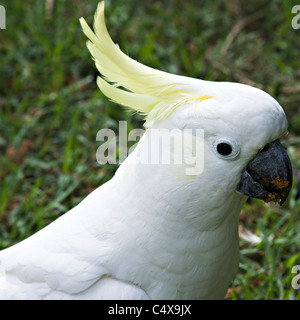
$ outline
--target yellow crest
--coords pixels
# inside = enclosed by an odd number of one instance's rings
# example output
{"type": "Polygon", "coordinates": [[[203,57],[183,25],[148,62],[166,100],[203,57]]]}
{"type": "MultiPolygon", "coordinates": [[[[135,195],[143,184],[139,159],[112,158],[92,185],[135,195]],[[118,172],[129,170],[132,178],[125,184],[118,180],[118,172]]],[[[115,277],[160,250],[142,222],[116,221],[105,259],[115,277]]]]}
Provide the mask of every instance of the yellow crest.
{"type": "Polygon", "coordinates": [[[149,127],[155,122],[167,118],[177,108],[184,104],[198,102],[212,97],[195,94],[185,91],[179,89],[172,79],[172,75],[144,65],[132,59],[121,51],[117,45],[112,40],[109,35],[105,24],[104,9],[104,1],[99,3],[94,20],[94,33],[83,18],[79,18],[83,31],[89,40],[87,46],[95,61],[97,68],[102,76],[97,78],[97,83],[101,91],[109,98],[117,103],[130,108],[146,116],[146,121],[145,126],[149,127]],[[121,89],[122,87],[128,90],[121,89]]]}

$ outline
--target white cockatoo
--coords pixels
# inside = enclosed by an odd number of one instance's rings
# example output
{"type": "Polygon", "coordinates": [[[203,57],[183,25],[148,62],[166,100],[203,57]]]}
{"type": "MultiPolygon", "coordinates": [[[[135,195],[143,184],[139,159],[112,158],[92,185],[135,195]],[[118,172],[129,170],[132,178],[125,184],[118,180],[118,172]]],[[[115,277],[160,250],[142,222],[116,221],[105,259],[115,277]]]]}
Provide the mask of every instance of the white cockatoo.
{"type": "Polygon", "coordinates": [[[285,114],[278,102],[262,90],[247,85],[235,83],[205,81],[167,73],[145,66],[125,55],[111,39],[106,29],[104,15],[104,3],[100,2],[95,16],[94,33],[82,17],[80,21],[84,32],[89,40],[87,45],[101,74],[98,84],[102,92],[109,98],[144,115],[146,131],[134,150],[119,167],[113,178],[90,194],[78,205],[48,226],[22,242],[0,252],[0,299],[222,299],[237,272],[239,263],[239,242],[238,231],[239,213],[248,196],[283,203],[288,195],[292,182],[292,169],[287,153],[278,140],[287,133],[287,122],[285,114]],[[163,163],[159,157],[163,151],[169,160],[163,163]],[[171,132],[174,143],[167,142],[171,132]],[[161,138],[155,140],[158,132],[161,138]]]}

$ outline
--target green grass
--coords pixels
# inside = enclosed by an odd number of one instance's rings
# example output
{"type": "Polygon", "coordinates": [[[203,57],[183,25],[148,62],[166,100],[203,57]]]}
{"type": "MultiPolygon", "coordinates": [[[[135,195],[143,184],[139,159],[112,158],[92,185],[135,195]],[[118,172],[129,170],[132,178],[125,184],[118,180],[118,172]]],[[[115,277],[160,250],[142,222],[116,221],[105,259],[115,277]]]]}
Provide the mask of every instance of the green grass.
{"type": "MultiPolygon", "coordinates": [[[[86,40],[81,31],[78,20],[83,15],[91,25],[97,0],[55,1],[53,12],[46,12],[45,1],[7,1],[0,2],[6,9],[6,30],[0,30],[0,245],[2,249],[24,239],[45,226],[78,203],[95,188],[111,178],[116,168],[112,165],[101,166],[96,163],[96,151],[100,144],[96,139],[97,131],[102,128],[118,129],[118,120],[127,120],[130,128],[142,128],[142,118],[138,115],[132,116],[120,107],[108,101],[99,91],[95,83],[96,71],[85,44],[86,40]]],[[[145,64],[170,72],[210,80],[243,82],[260,87],[274,96],[285,109],[289,123],[290,135],[283,141],[288,149],[295,170],[300,170],[300,58],[300,30],[293,30],[291,26],[291,8],[297,2],[273,0],[244,1],[240,0],[222,1],[171,0],[146,2],[113,0],[106,2],[106,13],[108,28],[112,37],[126,53],[145,64]]],[[[300,201],[296,199],[295,187],[283,208],[253,200],[246,205],[241,215],[241,221],[249,229],[263,237],[262,242],[255,246],[241,241],[241,259],[240,270],[227,296],[228,299],[300,299],[300,291],[292,288],[292,267],[300,263],[300,225],[299,221],[300,201]]]]}

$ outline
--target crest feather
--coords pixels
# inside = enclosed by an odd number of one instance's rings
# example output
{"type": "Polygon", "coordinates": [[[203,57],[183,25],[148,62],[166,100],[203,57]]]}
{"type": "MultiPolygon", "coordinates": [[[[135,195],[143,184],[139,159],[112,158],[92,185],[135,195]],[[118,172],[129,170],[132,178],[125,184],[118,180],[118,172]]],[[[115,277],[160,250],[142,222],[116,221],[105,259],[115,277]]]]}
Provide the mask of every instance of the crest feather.
{"type": "Polygon", "coordinates": [[[163,119],[167,117],[179,106],[190,102],[201,101],[210,97],[206,96],[202,96],[179,89],[172,79],[172,75],[144,65],[131,58],[122,52],[110,37],[105,24],[104,9],[104,0],[98,4],[98,7],[95,14],[94,23],[95,34],[89,27],[84,18],[80,18],[80,22],[84,33],[89,40],[87,46],[96,63],[97,68],[101,74],[102,78],[98,77],[97,83],[101,91],[109,98],[117,103],[133,109],[146,116],[146,127],[152,125],[155,121],[163,119]],[[119,87],[127,89],[125,90],[119,87]]]}

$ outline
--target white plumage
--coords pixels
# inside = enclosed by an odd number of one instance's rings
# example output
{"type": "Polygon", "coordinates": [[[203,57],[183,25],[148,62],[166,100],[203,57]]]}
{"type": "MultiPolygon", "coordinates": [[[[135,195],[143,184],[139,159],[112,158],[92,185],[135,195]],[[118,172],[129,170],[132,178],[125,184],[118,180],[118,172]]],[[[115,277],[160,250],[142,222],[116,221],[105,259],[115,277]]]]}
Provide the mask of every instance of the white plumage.
{"type": "MultiPolygon", "coordinates": [[[[111,180],[93,192],[77,206],[36,234],[16,245],[0,252],[0,298],[5,299],[209,299],[222,299],[238,268],[239,256],[238,223],[239,213],[247,197],[236,191],[244,168],[266,144],[278,139],[286,133],[287,124],[284,112],[278,103],[264,91],[241,84],[204,81],[170,74],[147,67],[129,58],[111,40],[106,30],[104,18],[104,2],[99,4],[95,20],[95,35],[81,17],[82,29],[89,39],[88,46],[103,77],[98,79],[98,84],[103,93],[113,100],[145,115],[147,130],[136,148],[119,168],[111,180]],[[172,164],[143,164],[139,160],[147,148],[153,129],[187,129],[204,129],[204,168],[201,174],[187,175],[185,171],[192,163],[172,164]],[[230,158],[218,154],[216,147],[217,141],[228,141],[239,151],[230,158]]],[[[170,155],[174,157],[175,149],[170,149],[170,155]]]]}

